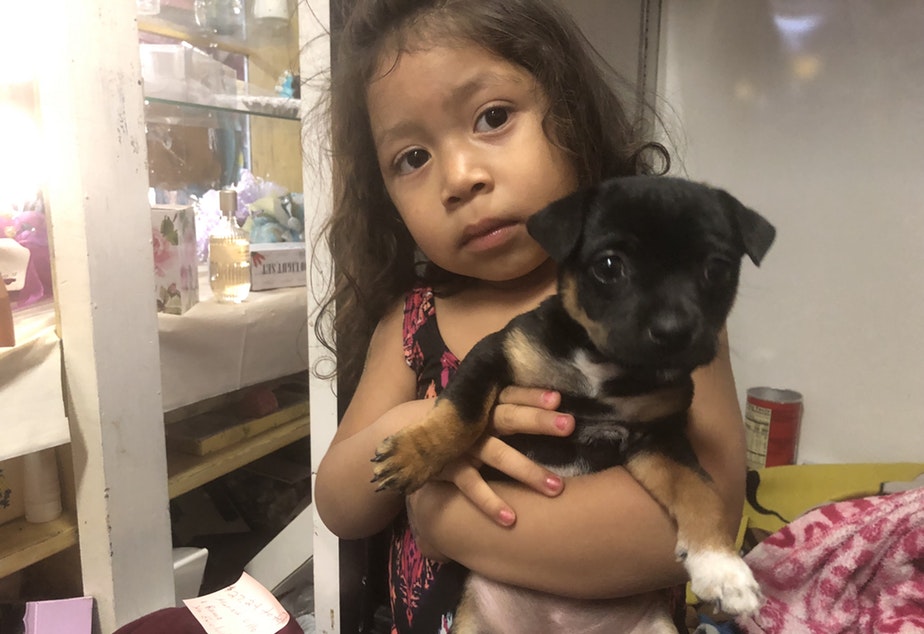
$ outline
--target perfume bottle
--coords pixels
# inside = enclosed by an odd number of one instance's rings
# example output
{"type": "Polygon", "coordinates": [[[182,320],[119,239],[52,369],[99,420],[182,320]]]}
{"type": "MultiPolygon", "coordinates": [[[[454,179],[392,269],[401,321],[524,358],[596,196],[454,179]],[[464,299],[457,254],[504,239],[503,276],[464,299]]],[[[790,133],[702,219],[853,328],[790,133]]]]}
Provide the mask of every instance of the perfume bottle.
{"type": "Polygon", "coordinates": [[[221,303],[239,303],[247,297],[251,289],[250,266],[250,246],[247,234],[239,228],[235,216],[237,205],[237,193],[233,190],[222,190],[219,195],[220,206],[223,216],[219,224],[209,238],[209,272],[210,286],[217,301],[221,303]]]}

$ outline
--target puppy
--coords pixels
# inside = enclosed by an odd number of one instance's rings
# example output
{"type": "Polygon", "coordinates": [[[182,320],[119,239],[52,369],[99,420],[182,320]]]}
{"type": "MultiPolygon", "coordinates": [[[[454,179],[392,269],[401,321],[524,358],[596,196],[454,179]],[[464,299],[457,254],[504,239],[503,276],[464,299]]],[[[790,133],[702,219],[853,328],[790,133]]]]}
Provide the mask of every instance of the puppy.
{"type": "MultiPolygon", "coordinates": [[[[758,266],[775,238],[775,229],[765,219],[723,191],[674,177],[618,177],[553,203],[529,219],[527,230],[559,265],[558,293],[476,344],[425,419],[384,440],[374,459],[374,479],[383,487],[411,493],[469,450],[484,434],[499,391],[511,384],[555,389],[563,394],[561,410],[575,414],[575,431],[567,438],[519,434],[505,439],[530,458],[563,475],[589,473],[622,464],[663,507],[678,526],[676,552],[688,572],[694,594],[732,614],[755,611],[761,600],[759,587],[721,524],[722,503],[707,473],[700,466],[684,430],[693,394],[692,370],[715,359],[719,337],[736,295],[742,256],[747,255],[758,266]]],[[[560,598],[502,584],[471,574],[453,625],[454,634],[511,634],[515,632],[676,632],[658,593],[612,601],[583,601],[560,598]]]]}

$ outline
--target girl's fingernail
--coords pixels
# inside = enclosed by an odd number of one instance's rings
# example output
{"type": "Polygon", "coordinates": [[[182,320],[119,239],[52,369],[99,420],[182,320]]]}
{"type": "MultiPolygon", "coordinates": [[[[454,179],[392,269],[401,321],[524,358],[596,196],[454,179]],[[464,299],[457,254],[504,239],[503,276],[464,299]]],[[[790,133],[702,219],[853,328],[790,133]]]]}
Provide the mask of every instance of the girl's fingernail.
{"type": "Polygon", "coordinates": [[[515,515],[513,511],[509,509],[502,509],[498,515],[500,523],[504,526],[511,526],[515,521],[515,515]]]}
{"type": "Polygon", "coordinates": [[[552,406],[556,405],[558,396],[557,392],[553,391],[547,391],[543,393],[542,398],[543,404],[548,406],[552,406]]]}
{"type": "Polygon", "coordinates": [[[555,427],[561,431],[564,431],[568,429],[570,422],[569,417],[564,415],[559,415],[555,417],[554,423],[555,427]]]}
{"type": "Polygon", "coordinates": [[[547,476],[545,482],[547,489],[552,492],[558,492],[562,489],[563,485],[563,481],[557,476],[551,475],[553,476],[547,476]]]}

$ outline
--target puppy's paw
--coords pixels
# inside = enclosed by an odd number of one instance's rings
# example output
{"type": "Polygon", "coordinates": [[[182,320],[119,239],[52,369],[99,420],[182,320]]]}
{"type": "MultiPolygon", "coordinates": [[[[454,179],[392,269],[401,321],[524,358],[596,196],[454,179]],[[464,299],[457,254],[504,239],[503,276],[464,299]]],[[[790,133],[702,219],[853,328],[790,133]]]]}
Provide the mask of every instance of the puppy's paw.
{"type": "Polygon", "coordinates": [[[763,598],[760,588],[747,564],[734,553],[714,550],[692,551],[686,553],[684,563],[691,579],[691,590],[702,600],[715,603],[718,608],[729,614],[746,614],[755,612],[761,605],[763,598]]]}
{"type": "Polygon", "coordinates": [[[373,459],[374,464],[372,483],[379,483],[378,490],[391,489],[406,495],[418,489],[442,470],[445,463],[435,456],[430,455],[426,448],[432,445],[433,441],[422,427],[413,427],[401,431],[385,439],[379,446],[373,459]]]}

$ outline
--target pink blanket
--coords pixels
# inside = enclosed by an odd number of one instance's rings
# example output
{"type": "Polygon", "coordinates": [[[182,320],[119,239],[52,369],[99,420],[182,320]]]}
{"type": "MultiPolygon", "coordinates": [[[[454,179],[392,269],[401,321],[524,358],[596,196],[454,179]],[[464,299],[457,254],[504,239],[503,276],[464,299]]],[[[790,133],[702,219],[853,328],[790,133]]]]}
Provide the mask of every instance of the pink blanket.
{"type": "Polygon", "coordinates": [[[748,634],[907,634],[924,632],[924,487],[886,496],[866,498],[830,504],[805,514],[759,544],[746,557],[766,597],[766,602],[755,616],[738,619],[737,624],[748,634]]]}

